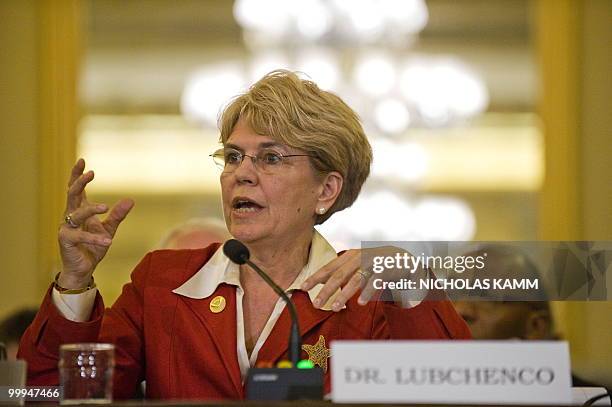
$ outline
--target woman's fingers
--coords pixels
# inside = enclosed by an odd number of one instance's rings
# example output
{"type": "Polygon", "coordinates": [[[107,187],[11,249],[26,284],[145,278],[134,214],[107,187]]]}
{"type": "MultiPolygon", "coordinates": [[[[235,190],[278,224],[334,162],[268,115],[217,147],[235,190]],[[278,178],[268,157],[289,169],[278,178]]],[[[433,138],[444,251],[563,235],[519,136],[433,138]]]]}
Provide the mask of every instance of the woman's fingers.
{"type": "MultiPolygon", "coordinates": [[[[359,262],[360,256],[358,250],[352,250],[346,252],[342,255],[331,262],[310,278],[306,285],[307,288],[311,284],[315,285],[319,283],[325,283],[317,297],[313,302],[313,305],[318,308],[322,306],[328,302],[329,298],[337,292],[339,288],[344,287],[341,291],[347,290],[345,294],[337,298],[334,303],[339,301],[338,310],[342,308],[348,299],[359,288],[359,284],[351,284],[351,279],[359,268],[359,262]]],[[[337,308],[332,304],[332,308],[337,308]]]]}
{"type": "MultiPolygon", "coordinates": [[[[89,205],[82,206],[70,213],[71,220],[75,225],[80,226],[84,224],[88,219],[95,215],[100,214],[106,213],[108,210],[108,206],[104,204],[87,204],[89,205]]],[[[68,226],[74,227],[72,224],[68,226]]]]}
{"type": "Polygon", "coordinates": [[[332,274],[329,278],[325,283],[321,289],[319,293],[313,302],[313,305],[317,308],[321,307],[328,302],[329,298],[340,288],[344,281],[344,276],[342,270],[339,270],[332,274]]]}
{"type": "Polygon", "coordinates": [[[371,276],[366,283],[358,299],[358,304],[362,305],[366,305],[370,300],[374,294],[374,293],[378,291],[374,286],[374,285],[371,281],[371,276]]]}
{"type": "Polygon", "coordinates": [[[320,269],[316,273],[311,276],[302,284],[301,289],[307,291],[318,284],[327,282],[330,277],[335,274],[335,272],[348,262],[352,261],[356,251],[352,250],[349,250],[341,255],[335,258],[320,269]]]}
{"type": "Polygon", "coordinates": [[[83,199],[83,195],[86,185],[93,180],[94,176],[93,171],[87,171],[75,179],[75,180],[70,186],[68,190],[67,197],[67,213],[71,213],[77,210],[81,204],[83,199]]]}
{"type": "MultiPolygon", "coordinates": [[[[366,263],[371,263],[374,256],[395,254],[398,249],[393,247],[381,247],[361,250],[350,250],[346,252],[326,265],[306,280],[302,286],[302,290],[309,290],[317,284],[325,284],[313,302],[314,307],[319,308],[328,302],[330,297],[340,290],[331,307],[335,311],[339,311],[354,294],[361,290],[361,293],[358,300],[358,304],[365,305],[378,291],[371,282],[372,278],[372,271],[361,271],[362,261],[366,263]]],[[[387,273],[384,277],[393,279],[392,273],[387,273]]]]}
{"type": "Polygon", "coordinates": [[[130,199],[123,199],[114,205],[106,219],[102,223],[105,230],[112,236],[114,236],[120,224],[126,217],[134,205],[134,201],[130,199]]]}
{"type": "Polygon", "coordinates": [[[307,291],[318,284],[325,283],[341,264],[346,261],[340,256],[328,263],[303,282],[301,289],[307,291]]]}
{"type": "Polygon", "coordinates": [[[336,297],[332,305],[332,310],[336,312],[340,311],[346,303],[357,291],[363,287],[365,280],[359,273],[353,273],[349,280],[346,284],[341,290],[340,294],[336,297]]]}
{"type": "Polygon", "coordinates": [[[81,230],[68,227],[62,227],[59,232],[59,241],[61,246],[67,249],[75,246],[79,244],[89,244],[106,247],[111,245],[112,239],[107,236],[92,233],[81,230]]]}
{"type": "Polygon", "coordinates": [[[81,158],[79,158],[73,167],[71,171],[71,175],[68,184],[68,188],[82,175],[85,167],[85,161],[81,158]]]}

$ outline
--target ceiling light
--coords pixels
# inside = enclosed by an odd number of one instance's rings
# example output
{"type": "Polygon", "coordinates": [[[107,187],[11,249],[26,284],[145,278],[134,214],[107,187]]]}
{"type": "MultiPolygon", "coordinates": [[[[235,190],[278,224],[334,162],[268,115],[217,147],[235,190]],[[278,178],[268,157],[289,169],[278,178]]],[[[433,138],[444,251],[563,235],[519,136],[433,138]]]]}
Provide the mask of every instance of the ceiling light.
{"type": "Polygon", "coordinates": [[[386,98],[377,103],[374,112],[374,116],[378,126],[385,133],[395,134],[403,132],[410,125],[410,114],[404,101],[396,98],[386,98]]]}
{"type": "Polygon", "coordinates": [[[188,119],[203,123],[216,123],[219,114],[226,103],[233,97],[245,90],[245,84],[242,66],[236,63],[225,63],[204,68],[197,71],[190,75],[184,87],[183,93],[181,97],[181,110],[188,119]]]}
{"type": "Polygon", "coordinates": [[[394,64],[389,57],[381,53],[368,53],[358,58],[355,65],[354,76],[357,86],[364,92],[373,96],[381,96],[391,91],[395,83],[396,75],[394,64]]]}

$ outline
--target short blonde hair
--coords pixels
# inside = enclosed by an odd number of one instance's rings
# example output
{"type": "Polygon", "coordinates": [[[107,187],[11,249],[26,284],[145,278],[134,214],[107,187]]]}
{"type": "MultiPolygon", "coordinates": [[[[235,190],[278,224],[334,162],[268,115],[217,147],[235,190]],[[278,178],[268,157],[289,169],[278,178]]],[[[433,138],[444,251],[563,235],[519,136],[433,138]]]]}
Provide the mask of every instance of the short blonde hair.
{"type": "Polygon", "coordinates": [[[310,163],[320,176],[333,171],[339,172],[343,178],[343,187],[333,206],[323,215],[317,215],[316,224],[322,223],[334,213],[350,206],[356,199],[363,184],[369,175],[372,158],[372,150],[356,113],[335,94],[322,90],[312,81],[300,78],[296,73],[285,70],[277,70],[268,74],[249,88],[247,92],[234,98],[222,113],[219,120],[220,142],[225,144],[239,119],[243,120],[258,134],[267,136],[289,146],[303,151],[311,156],[310,163]]]}

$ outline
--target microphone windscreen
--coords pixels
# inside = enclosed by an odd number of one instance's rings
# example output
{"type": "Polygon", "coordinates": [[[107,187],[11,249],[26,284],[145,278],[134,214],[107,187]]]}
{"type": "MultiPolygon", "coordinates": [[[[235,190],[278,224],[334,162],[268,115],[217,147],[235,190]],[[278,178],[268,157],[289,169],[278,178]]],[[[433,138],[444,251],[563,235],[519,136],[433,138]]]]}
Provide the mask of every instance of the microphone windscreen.
{"type": "Polygon", "coordinates": [[[226,256],[233,262],[240,265],[245,263],[249,259],[250,255],[248,248],[241,242],[235,239],[229,239],[223,246],[223,251],[226,256]]]}

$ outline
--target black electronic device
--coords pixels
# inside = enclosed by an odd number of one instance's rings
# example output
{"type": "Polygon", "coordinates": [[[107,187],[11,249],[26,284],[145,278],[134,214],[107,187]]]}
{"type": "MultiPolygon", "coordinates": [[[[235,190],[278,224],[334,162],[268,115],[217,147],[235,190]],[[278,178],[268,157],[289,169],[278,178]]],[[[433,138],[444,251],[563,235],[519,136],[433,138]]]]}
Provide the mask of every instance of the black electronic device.
{"type": "Polygon", "coordinates": [[[305,399],[320,400],[323,398],[323,374],[322,369],[318,368],[303,369],[293,368],[249,368],[246,384],[246,396],[248,400],[301,400],[305,399]]]}

